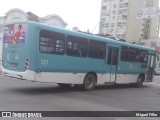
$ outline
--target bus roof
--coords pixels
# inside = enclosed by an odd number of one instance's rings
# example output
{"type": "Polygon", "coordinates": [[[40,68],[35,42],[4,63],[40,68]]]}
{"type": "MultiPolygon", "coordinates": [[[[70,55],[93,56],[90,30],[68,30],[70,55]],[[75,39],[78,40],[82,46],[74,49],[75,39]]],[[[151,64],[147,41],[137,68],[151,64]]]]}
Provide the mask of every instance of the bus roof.
{"type": "Polygon", "coordinates": [[[30,24],[33,24],[38,26],[42,26],[44,29],[48,30],[55,31],[66,34],[75,36],[80,37],[82,37],[88,39],[92,39],[100,41],[106,42],[111,44],[124,46],[137,48],[140,49],[147,50],[155,52],[155,49],[145,46],[143,46],[139,45],[126,42],[120,41],[105,37],[102,37],[97,35],[91,34],[80,32],[73,31],[58,27],[54,26],[52,26],[41,23],[30,21],[26,21],[30,24]]]}

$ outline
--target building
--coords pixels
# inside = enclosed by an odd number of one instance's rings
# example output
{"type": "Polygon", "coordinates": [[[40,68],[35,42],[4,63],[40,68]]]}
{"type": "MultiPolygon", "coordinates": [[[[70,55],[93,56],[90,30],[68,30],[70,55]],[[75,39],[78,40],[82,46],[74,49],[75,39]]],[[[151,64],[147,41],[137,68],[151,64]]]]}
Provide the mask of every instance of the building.
{"type": "Polygon", "coordinates": [[[158,29],[157,31],[158,25],[158,12],[154,18],[146,19],[136,19],[137,11],[139,9],[149,7],[155,7],[158,11],[159,7],[159,0],[102,0],[101,5],[101,9],[99,31],[100,34],[109,34],[115,37],[119,37],[118,38],[127,40],[129,42],[133,42],[140,43],[138,42],[142,39],[149,39],[158,36],[158,29]]]}
{"type": "MultiPolygon", "coordinates": [[[[3,28],[5,24],[12,22],[19,21],[24,21],[28,20],[42,23],[55,26],[64,28],[68,25],[67,24],[60,16],[54,14],[45,16],[46,17],[39,17],[33,13],[31,12],[26,12],[21,9],[17,8],[13,8],[13,9],[8,10],[5,15],[5,16],[0,17],[0,43],[2,40],[3,32],[3,28]]],[[[0,48],[2,48],[1,45],[3,44],[0,44],[0,48]]]]}
{"type": "Polygon", "coordinates": [[[160,38],[151,38],[153,39],[142,40],[140,41],[140,45],[141,45],[149,47],[156,49],[157,52],[160,53],[160,38]]]}
{"type": "Polygon", "coordinates": [[[52,15],[48,15],[44,17],[40,17],[39,20],[40,23],[45,23],[46,24],[55,26],[65,28],[67,25],[67,23],[59,16],[55,14],[50,14],[52,15]]]}
{"type": "Polygon", "coordinates": [[[38,23],[38,16],[30,12],[26,12],[21,9],[17,8],[12,8],[14,9],[11,9],[6,12],[6,16],[5,23],[8,23],[16,21],[23,21],[21,20],[27,21],[25,20],[37,21],[38,23]]]}

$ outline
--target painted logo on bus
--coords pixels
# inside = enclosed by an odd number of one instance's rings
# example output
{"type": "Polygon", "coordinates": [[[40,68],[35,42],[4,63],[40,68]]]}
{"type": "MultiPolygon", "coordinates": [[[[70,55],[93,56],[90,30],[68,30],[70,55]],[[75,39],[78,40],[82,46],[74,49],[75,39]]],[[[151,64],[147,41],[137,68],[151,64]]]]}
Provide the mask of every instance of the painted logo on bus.
{"type": "Polygon", "coordinates": [[[4,43],[17,44],[25,43],[26,39],[26,36],[27,28],[26,24],[13,24],[5,26],[4,30],[4,34],[3,41],[4,43]]]}

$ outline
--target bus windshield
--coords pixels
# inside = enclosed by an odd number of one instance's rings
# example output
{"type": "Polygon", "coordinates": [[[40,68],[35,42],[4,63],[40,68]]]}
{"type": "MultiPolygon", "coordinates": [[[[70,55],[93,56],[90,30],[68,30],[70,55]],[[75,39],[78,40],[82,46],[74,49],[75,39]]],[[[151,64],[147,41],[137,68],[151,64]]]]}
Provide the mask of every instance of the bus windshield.
{"type": "Polygon", "coordinates": [[[26,42],[26,38],[27,26],[26,24],[9,24],[11,25],[6,25],[4,29],[4,34],[3,43],[7,43],[11,45],[12,45],[24,44],[26,42]]]}

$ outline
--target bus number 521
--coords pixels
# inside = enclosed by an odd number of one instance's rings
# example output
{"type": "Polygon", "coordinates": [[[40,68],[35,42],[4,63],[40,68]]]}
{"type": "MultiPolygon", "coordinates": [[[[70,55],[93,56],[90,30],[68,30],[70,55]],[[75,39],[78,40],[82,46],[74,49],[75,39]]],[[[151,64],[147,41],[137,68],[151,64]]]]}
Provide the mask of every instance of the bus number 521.
{"type": "Polygon", "coordinates": [[[48,65],[48,60],[41,60],[41,65],[48,65]]]}

